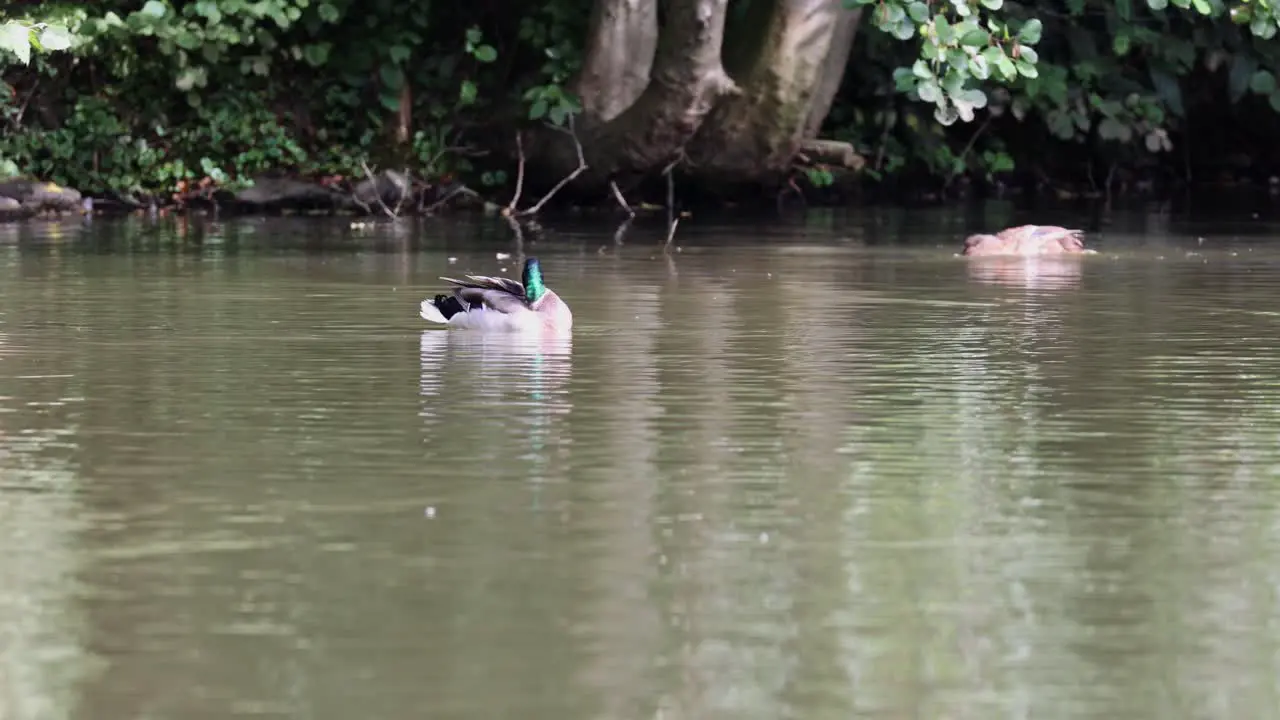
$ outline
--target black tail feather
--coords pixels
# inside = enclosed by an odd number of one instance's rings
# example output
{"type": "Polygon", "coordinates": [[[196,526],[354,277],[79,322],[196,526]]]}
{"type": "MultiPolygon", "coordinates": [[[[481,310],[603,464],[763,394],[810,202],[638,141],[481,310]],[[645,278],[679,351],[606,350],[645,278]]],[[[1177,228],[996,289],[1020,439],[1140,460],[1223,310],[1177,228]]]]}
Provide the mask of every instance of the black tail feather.
{"type": "Polygon", "coordinates": [[[434,297],[433,304],[439,310],[446,320],[461,312],[465,312],[466,308],[459,298],[453,295],[446,295],[438,294],[434,297]]]}

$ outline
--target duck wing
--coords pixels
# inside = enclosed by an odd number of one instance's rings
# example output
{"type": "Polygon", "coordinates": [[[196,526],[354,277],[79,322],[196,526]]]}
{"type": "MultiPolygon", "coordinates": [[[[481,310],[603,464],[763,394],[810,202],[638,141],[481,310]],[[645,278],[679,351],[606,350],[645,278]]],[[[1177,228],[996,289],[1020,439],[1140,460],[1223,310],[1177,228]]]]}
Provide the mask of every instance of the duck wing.
{"type": "Polygon", "coordinates": [[[442,277],[442,279],[454,285],[454,294],[467,306],[474,308],[478,307],[495,310],[508,314],[529,309],[524,299],[524,287],[522,283],[508,278],[485,276],[468,275],[465,280],[442,277]]]}

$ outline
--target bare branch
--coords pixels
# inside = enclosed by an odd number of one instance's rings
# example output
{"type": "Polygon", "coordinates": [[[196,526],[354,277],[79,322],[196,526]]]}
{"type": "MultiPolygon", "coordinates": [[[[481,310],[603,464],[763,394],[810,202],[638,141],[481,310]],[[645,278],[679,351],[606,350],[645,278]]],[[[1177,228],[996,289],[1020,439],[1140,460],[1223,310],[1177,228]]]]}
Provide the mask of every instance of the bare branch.
{"type": "Polygon", "coordinates": [[[398,217],[404,202],[412,192],[413,183],[410,169],[407,166],[404,170],[404,186],[399,190],[396,205],[393,212],[398,217]]]}
{"type": "Polygon", "coordinates": [[[523,225],[510,216],[504,216],[505,220],[513,231],[518,255],[524,255],[524,234],[523,225]]]}
{"type": "Polygon", "coordinates": [[[623,246],[625,236],[633,221],[633,218],[628,218],[619,225],[614,234],[613,238],[615,246],[623,246]]]}
{"type": "Polygon", "coordinates": [[[636,214],[632,208],[630,207],[615,181],[611,180],[610,185],[612,191],[615,198],[618,203],[630,218],[634,218],[636,214]]]}
{"type": "Polygon", "coordinates": [[[520,200],[523,192],[523,187],[526,159],[523,149],[522,136],[521,132],[517,130],[516,137],[516,143],[518,155],[518,163],[516,185],[512,200],[505,209],[507,214],[516,212],[520,200]]]}
{"type": "Polygon", "coordinates": [[[681,153],[667,165],[663,171],[667,179],[667,203],[668,224],[670,229],[668,239],[668,244],[670,241],[670,237],[674,235],[675,225],[678,222],[675,214],[674,199],[675,195],[673,170],[683,158],[683,153],[681,153]]]}
{"type": "Polygon", "coordinates": [[[429,161],[424,168],[424,175],[430,176],[434,172],[436,164],[447,154],[454,153],[469,157],[481,157],[488,154],[487,151],[478,150],[466,145],[458,145],[445,147],[436,152],[429,161]]]}
{"type": "MultiPolygon", "coordinates": [[[[389,218],[398,218],[397,214],[388,207],[382,199],[379,184],[367,163],[362,159],[361,165],[372,185],[374,195],[379,205],[389,218]]],[[[357,198],[357,203],[364,205],[357,198]]],[[[369,206],[365,205],[366,212],[369,206]]]]}
{"type": "Polygon", "coordinates": [[[568,129],[563,129],[552,125],[548,126],[568,134],[574,143],[579,165],[549,191],[533,206],[525,210],[514,213],[521,216],[529,216],[537,214],[547,202],[551,200],[562,188],[586,171],[588,167],[584,155],[583,147],[573,127],[573,117],[572,113],[568,117],[568,129]]]}
{"type": "Polygon", "coordinates": [[[464,185],[460,184],[450,191],[443,197],[425,208],[424,212],[431,214],[454,198],[459,195],[466,195],[470,197],[480,198],[479,194],[464,185]]]}

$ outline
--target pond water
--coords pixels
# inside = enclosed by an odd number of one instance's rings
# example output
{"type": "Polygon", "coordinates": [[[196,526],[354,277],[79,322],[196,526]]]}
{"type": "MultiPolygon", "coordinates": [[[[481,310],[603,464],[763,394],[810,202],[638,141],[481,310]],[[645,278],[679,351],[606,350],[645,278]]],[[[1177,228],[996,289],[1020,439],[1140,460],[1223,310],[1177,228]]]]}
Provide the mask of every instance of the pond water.
{"type": "Polygon", "coordinates": [[[687,221],[666,253],[663,228],[638,222],[616,242],[612,227],[593,222],[518,243],[499,221],[131,220],[0,227],[0,718],[18,718],[657,718],[1275,718],[1280,670],[1280,257],[1270,227],[1246,221],[1202,227],[1157,215],[1120,217],[1089,240],[1102,254],[1056,262],[969,261],[953,256],[970,221],[942,214],[902,212],[772,223],[687,221]],[[526,343],[427,329],[416,308],[443,275],[517,273],[522,251],[542,258],[548,282],[576,311],[572,342],[526,343]]]}

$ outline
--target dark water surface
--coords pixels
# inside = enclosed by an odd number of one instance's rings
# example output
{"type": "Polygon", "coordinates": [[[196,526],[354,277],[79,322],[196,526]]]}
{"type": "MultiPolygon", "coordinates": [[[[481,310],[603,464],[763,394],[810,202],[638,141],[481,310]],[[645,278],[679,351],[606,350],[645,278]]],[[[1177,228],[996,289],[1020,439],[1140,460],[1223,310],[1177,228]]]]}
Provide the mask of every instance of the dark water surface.
{"type": "Polygon", "coordinates": [[[516,272],[521,252],[504,225],[442,221],[357,225],[331,219],[0,226],[0,718],[524,718],[536,720],[627,718],[1280,718],[1280,251],[1265,227],[1172,227],[1156,216],[1118,223],[1092,241],[1100,256],[1056,262],[970,262],[954,257],[960,222],[905,216],[765,226],[685,223],[671,253],[662,254],[660,228],[635,229],[617,246],[611,228],[588,226],[525,242],[577,316],[571,343],[528,342],[425,330],[416,307],[442,274],[516,272]]]}

